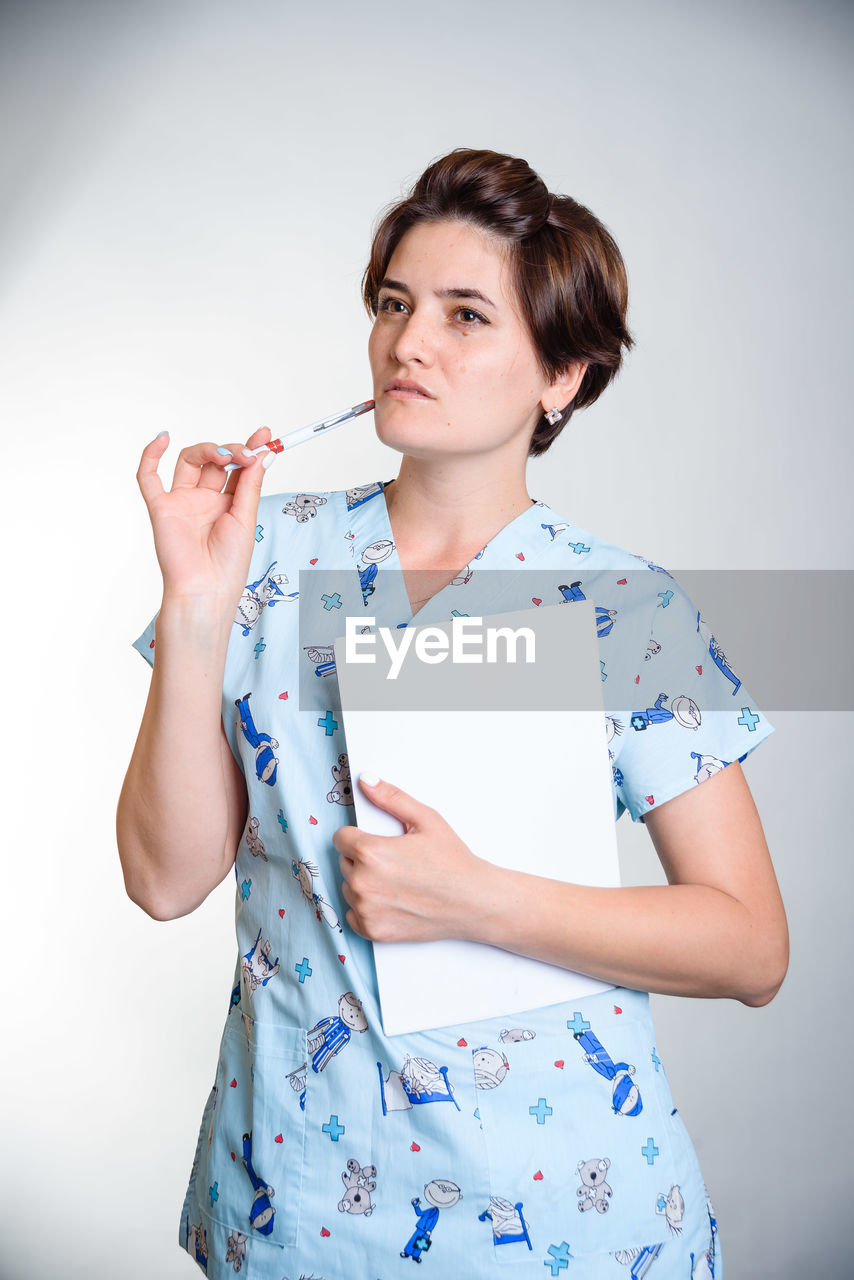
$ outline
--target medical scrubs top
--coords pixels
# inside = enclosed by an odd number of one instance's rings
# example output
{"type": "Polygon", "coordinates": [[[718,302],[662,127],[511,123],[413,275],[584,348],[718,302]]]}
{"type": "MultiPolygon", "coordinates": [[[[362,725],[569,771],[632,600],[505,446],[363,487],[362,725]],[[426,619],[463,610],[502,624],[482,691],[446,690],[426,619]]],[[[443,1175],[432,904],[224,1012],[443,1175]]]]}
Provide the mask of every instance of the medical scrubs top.
{"type": "MultiPolygon", "coordinates": [[[[371,944],[347,927],[333,832],[355,819],[332,643],[349,615],[397,626],[588,599],[595,607],[616,819],[627,810],[633,821],[747,754],[772,731],[694,604],[666,570],[593,536],[538,501],[510,522],[413,619],[390,526],[382,481],[339,492],[267,495],[261,501],[249,579],[238,605],[225,666],[222,711],[227,738],[246,781],[250,808],[235,860],[237,957],[214,1082],[204,1112],[179,1228],[180,1242],[207,1275],[221,1280],[238,1272],[255,1280],[391,1280],[421,1266],[441,1277],[568,1275],[626,1280],[721,1276],[716,1224],[693,1148],[673,1101],[655,1044],[646,994],[622,988],[505,1017],[396,1036],[383,1033],[371,944]]],[[[153,621],[135,645],[150,662],[156,661],[153,621]]],[[[445,979],[424,971],[424,986],[445,979]]],[[[560,778],[560,760],[543,764],[560,778]]]]}

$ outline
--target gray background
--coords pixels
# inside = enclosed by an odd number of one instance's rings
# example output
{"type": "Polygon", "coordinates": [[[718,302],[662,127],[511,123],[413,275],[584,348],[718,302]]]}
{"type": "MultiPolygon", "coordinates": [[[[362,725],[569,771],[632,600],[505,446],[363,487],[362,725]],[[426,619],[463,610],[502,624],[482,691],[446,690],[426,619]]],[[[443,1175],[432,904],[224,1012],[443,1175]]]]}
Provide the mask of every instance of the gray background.
{"type": "MultiPolygon", "coordinates": [[[[4,439],[6,758],[4,945],[7,978],[0,1088],[4,1118],[0,1204],[4,1227],[0,1271],[8,1279],[189,1277],[192,1268],[173,1240],[232,976],[232,886],[226,882],[191,918],[156,925],[125,899],[114,845],[113,810],[149,679],[129,645],[160,600],[150,535],[133,479],[141,446],[167,426],[176,449],[196,439],[234,440],[264,422],[281,432],[370,394],[358,285],[374,216],[435,156],[458,144],[523,154],[552,186],[586,202],[612,228],[628,261],[637,348],[618,384],[530,469],[530,491],[580,525],[667,566],[697,569],[850,569],[850,228],[852,7],[844,3],[439,1],[428,4],[32,3],[0,8],[0,118],[4,119],[0,321],[4,439]]],[[[720,1218],[728,1280],[850,1276],[851,1002],[850,713],[777,712],[777,732],[746,765],[790,912],[793,964],[780,996],[760,1011],[727,1002],[655,999],[660,1052],[697,1147],[720,1218]]],[[[276,462],[267,489],[331,489],[393,475],[397,464],[365,419],[276,462]]],[[[646,832],[624,819],[617,830],[627,880],[661,878],[646,832]]]]}

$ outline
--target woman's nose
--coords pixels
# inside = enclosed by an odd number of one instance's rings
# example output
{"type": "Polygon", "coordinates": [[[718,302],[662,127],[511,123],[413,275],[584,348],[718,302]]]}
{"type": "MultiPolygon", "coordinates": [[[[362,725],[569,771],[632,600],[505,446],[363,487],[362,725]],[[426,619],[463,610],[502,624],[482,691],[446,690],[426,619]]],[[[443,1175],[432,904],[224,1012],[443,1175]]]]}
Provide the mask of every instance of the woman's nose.
{"type": "Polygon", "coordinates": [[[432,364],[435,358],[436,344],[436,336],[429,318],[417,311],[408,317],[397,333],[393,348],[393,354],[400,364],[406,364],[415,361],[426,367],[432,364]]]}

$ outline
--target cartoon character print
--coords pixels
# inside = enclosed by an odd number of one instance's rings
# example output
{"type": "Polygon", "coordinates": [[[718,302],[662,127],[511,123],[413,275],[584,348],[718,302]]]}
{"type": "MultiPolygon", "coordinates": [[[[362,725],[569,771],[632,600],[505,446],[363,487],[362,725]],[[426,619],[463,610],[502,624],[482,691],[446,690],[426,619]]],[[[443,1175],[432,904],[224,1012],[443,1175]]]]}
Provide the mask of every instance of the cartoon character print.
{"type": "Polygon", "coordinates": [[[618,1251],[612,1255],[619,1264],[630,1266],[630,1280],[644,1280],[653,1263],[659,1256],[664,1246],[660,1243],[618,1251]]]}
{"type": "Polygon", "coordinates": [[[201,1225],[191,1225],[188,1218],[187,1223],[187,1233],[185,1247],[187,1252],[191,1254],[202,1269],[206,1272],[209,1259],[209,1252],[205,1227],[201,1225]]]}
{"type": "Polygon", "coordinates": [[[564,584],[558,586],[558,589],[564,597],[564,601],[569,602],[574,602],[586,600],[586,597],[581,589],[581,580],[577,580],[569,585],[564,584]]]}
{"type": "Polygon", "coordinates": [[[515,1043],[533,1040],[536,1036],[536,1032],[531,1029],[521,1028],[514,1028],[512,1029],[503,1029],[500,1033],[498,1038],[501,1043],[515,1043]]]}
{"type": "Polygon", "coordinates": [[[273,787],[276,781],[278,759],[273,752],[279,745],[278,741],[266,733],[257,731],[249,704],[251,692],[235,700],[240,728],[246,741],[255,749],[255,763],[256,775],[259,781],[273,787]]]}
{"type": "Polygon", "coordinates": [[[615,619],[618,611],[614,609],[607,609],[602,606],[595,606],[595,618],[597,630],[597,637],[602,638],[607,637],[612,631],[615,619]]]}
{"type": "Polygon", "coordinates": [[[541,528],[549,533],[552,541],[570,526],[566,523],[559,523],[554,525],[548,524],[541,524],[541,528]]]}
{"type": "Polygon", "coordinates": [[[345,1190],[344,1196],[338,1205],[338,1210],[343,1213],[370,1217],[374,1208],[371,1197],[376,1188],[376,1167],[372,1165],[362,1167],[358,1161],[352,1158],[347,1161],[347,1169],[341,1175],[345,1190]]]}
{"type": "Polygon", "coordinates": [[[311,518],[316,517],[318,508],[327,503],[327,499],[322,496],[304,493],[298,493],[293,501],[289,502],[282,508],[283,514],[295,516],[297,523],[305,523],[311,518]]]}
{"type": "Polygon", "coordinates": [[[319,876],[319,871],[316,865],[300,858],[292,861],[292,873],[298,883],[304,899],[314,909],[317,919],[333,929],[343,932],[338,916],[334,909],[321,894],[315,891],[314,886],[315,881],[319,876]]]}
{"type": "Polygon", "coordinates": [[[363,549],[360,558],[364,564],[377,564],[381,563],[389,557],[394,550],[395,544],[389,539],[381,539],[370,544],[363,549]]]}
{"type": "Polygon", "coordinates": [[[287,575],[283,573],[273,575],[272,570],[277,566],[274,560],[257,581],[248,583],[244,589],[239,600],[234,621],[241,629],[243,636],[248,636],[257,623],[263,609],[267,606],[271,607],[283,600],[294,600],[298,598],[299,592],[285,593],[282,588],[289,583],[287,575]]]}
{"type": "Polygon", "coordinates": [[[359,575],[362,594],[364,604],[367,605],[370,597],[374,594],[375,588],[375,580],[378,572],[376,564],[372,564],[359,571],[359,575]]]}
{"type": "Polygon", "coordinates": [[[249,1212],[250,1225],[261,1234],[270,1235],[274,1229],[275,1211],[270,1199],[275,1195],[274,1189],[258,1176],[254,1169],[252,1161],[252,1132],[243,1135],[243,1149],[242,1162],[255,1192],[249,1212]]]}
{"type": "Polygon", "coordinates": [[[653,657],[657,656],[661,651],[661,645],[652,637],[649,638],[643,660],[648,661],[653,657]]]}
{"type": "Polygon", "coordinates": [[[585,1059],[596,1072],[612,1083],[612,1106],[615,1114],[632,1117],[640,1114],[642,1110],[642,1101],[638,1087],[632,1080],[636,1070],[634,1066],[621,1062],[615,1064],[594,1033],[590,1030],[574,1033],[574,1038],[584,1051],[585,1059]]]}
{"type": "Polygon", "coordinates": [[[382,492],[383,488],[382,483],[375,482],[370,484],[356,487],[346,490],[346,500],[347,510],[350,511],[363,504],[371,499],[376,497],[382,492]]]}
{"type": "Polygon", "coordinates": [[[707,624],[702,618],[698,610],[697,617],[697,631],[707,648],[713,662],[725,677],[733,684],[732,695],[735,696],[742,683],[732,670],[722,649],[716,640],[707,624]]]}
{"type": "Polygon", "coordinates": [[[233,1228],[226,1240],[227,1249],[225,1262],[231,1263],[235,1272],[240,1272],[246,1255],[246,1244],[247,1236],[233,1228]]]}
{"type": "Polygon", "coordinates": [[[672,1185],[667,1195],[661,1194],[657,1197],[655,1209],[656,1214],[663,1215],[672,1234],[681,1236],[685,1207],[684,1200],[679,1185],[672,1185]]]}
{"type": "Polygon", "coordinates": [[[721,760],[713,755],[699,753],[691,751],[691,758],[697,760],[695,782],[699,783],[704,781],[727,766],[729,762],[721,760]]]}
{"type": "Polygon", "coordinates": [[[335,785],[326,797],[328,802],[344,805],[353,805],[353,797],[351,777],[347,753],[339,753],[337,765],[330,766],[335,785]]]}
{"type": "Polygon", "coordinates": [[[663,705],[669,699],[665,693],[659,693],[653,706],[643,711],[633,712],[630,721],[632,728],[638,731],[643,731],[655,724],[665,723],[673,720],[682,727],[695,730],[699,728],[702,721],[700,710],[695,701],[686,695],[679,695],[671,701],[669,709],[663,705]]]}
{"type": "Polygon", "coordinates": [[[270,862],[265,850],[265,846],[259,835],[259,820],[256,816],[251,816],[248,821],[245,836],[245,842],[249,850],[253,857],[260,857],[266,862],[270,862]]]}
{"type": "Polygon", "coordinates": [[[278,956],[274,961],[270,961],[271,943],[268,938],[261,943],[262,930],[260,927],[258,933],[251,949],[243,956],[242,967],[244,978],[247,985],[250,997],[254,996],[259,986],[265,986],[278,972],[280,967],[278,956]]]}
{"type": "Polygon", "coordinates": [[[581,1185],[577,1191],[578,1200],[577,1207],[582,1213],[594,1207],[600,1215],[608,1211],[613,1192],[611,1187],[605,1179],[611,1162],[608,1158],[578,1161],[577,1172],[581,1180],[581,1185]]]}
{"type": "Polygon", "coordinates": [[[300,1067],[291,1072],[287,1076],[287,1080],[293,1091],[299,1094],[299,1103],[301,1110],[305,1111],[305,1106],[307,1082],[307,1063],[303,1063],[300,1067]]]}
{"type": "Polygon", "coordinates": [[[504,1080],[510,1068],[510,1064],[505,1056],[496,1050],[483,1046],[473,1051],[473,1063],[476,1087],[481,1090],[494,1089],[504,1080]]]}
{"type": "Polygon", "coordinates": [[[337,1016],[328,1017],[320,1020],[309,1033],[307,1043],[308,1052],[312,1055],[312,1070],[316,1073],[323,1071],[328,1064],[349,1042],[353,1031],[364,1033],[369,1026],[361,1004],[353,992],[346,992],[339,999],[337,1016]]]}
{"type": "Polygon", "coordinates": [[[443,1101],[452,1102],[459,1112],[460,1108],[454,1096],[454,1089],[448,1079],[448,1067],[440,1067],[428,1058],[407,1056],[400,1072],[390,1071],[387,1077],[383,1077],[382,1064],[378,1061],[381,1101],[384,1116],[391,1111],[409,1110],[414,1106],[443,1101]]]}
{"type": "MultiPolygon", "coordinates": [[[[605,718],[606,728],[606,741],[610,744],[614,737],[621,736],[623,732],[624,728],[623,722],[612,715],[606,714],[605,718]]],[[[608,752],[610,761],[614,759],[614,754],[611,750],[609,745],[608,752]]]]}
{"type": "Polygon", "coordinates": [[[462,1197],[461,1189],[453,1182],[442,1180],[433,1180],[424,1186],[424,1197],[430,1207],[422,1208],[419,1196],[410,1201],[417,1217],[416,1227],[400,1254],[402,1258],[408,1257],[419,1263],[422,1259],[422,1254],[431,1248],[432,1234],[437,1224],[440,1210],[450,1208],[457,1204],[462,1197]]]}
{"type": "Polygon", "coordinates": [[[500,1245],[521,1242],[525,1242],[531,1252],[533,1247],[528,1233],[527,1224],[522,1213],[523,1203],[519,1202],[514,1205],[508,1200],[499,1196],[491,1196],[488,1208],[478,1215],[479,1221],[491,1220],[493,1234],[493,1244],[500,1245]]]}
{"type": "Polygon", "coordinates": [[[319,678],[331,675],[336,669],[333,645],[314,645],[305,647],[306,656],[315,666],[315,675],[319,678]]]}

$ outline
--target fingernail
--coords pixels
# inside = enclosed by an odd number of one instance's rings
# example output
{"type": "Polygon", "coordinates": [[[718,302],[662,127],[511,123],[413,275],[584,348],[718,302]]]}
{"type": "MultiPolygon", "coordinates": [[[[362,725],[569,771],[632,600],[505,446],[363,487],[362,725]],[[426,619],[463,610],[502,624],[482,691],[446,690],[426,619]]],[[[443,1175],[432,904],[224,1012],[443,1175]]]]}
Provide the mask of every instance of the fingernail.
{"type": "Polygon", "coordinates": [[[168,430],[161,430],[154,439],[158,439],[163,436],[168,434],[168,430]]]}
{"type": "Polygon", "coordinates": [[[275,460],[276,454],[272,452],[268,452],[263,456],[261,465],[265,470],[269,468],[275,460]]]}
{"type": "Polygon", "coordinates": [[[233,452],[223,447],[217,447],[217,453],[223,456],[233,457],[233,452]]]}
{"type": "Polygon", "coordinates": [[[255,456],[254,451],[248,448],[244,448],[242,451],[242,454],[247,457],[251,458],[255,456]]]}
{"type": "Polygon", "coordinates": [[[381,780],[377,775],[369,771],[362,771],[359,775],[360,782],[368,786],[373,787],[379,784],[381,780]]]}

